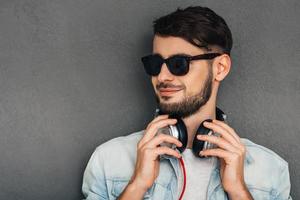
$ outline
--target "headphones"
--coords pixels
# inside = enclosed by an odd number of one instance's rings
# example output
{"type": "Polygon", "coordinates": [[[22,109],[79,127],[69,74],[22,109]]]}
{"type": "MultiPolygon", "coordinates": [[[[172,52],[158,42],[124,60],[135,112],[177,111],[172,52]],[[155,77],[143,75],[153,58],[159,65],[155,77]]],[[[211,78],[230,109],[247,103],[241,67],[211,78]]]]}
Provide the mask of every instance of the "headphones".
{"type": "MultiPolygon", "coordinates": [[[[173,149],[176,149],[181,153],[186,149],[188,138],[187,130],[185,125],[183,121],[180,117],[174,115],[170,115],[169,118],[172,118],[177,119],[177,123],[174,125],[169,125],[166,127],[159,129],[159,132],[163,134],[167,134],[173,136],[179,140],[182,144],[182,146],[178,148],[175,144],[171,144],[163,142],[160,146],[167,146],[173,149]]],[[[195,156],[201,158],[205,158],[205,156],[203,156],[199,155],[200,151],[207,149],[215,148],[215,145],[206,141],[202,141],[197,139],[197,135],[214,135],[219,136],[219,134],[214,132],[203,125],[204,121],[212,122],[212,119],[205,119],[200,125],[197,130],[193,140],[192,151],[195,156]]],[[[220,108],[216,107],[216,119],[222,121],[226,122],[226,115],[220,108]]],[[[157,107],[156,111],[155,116],[164,114],[165,113],[161,112],[157,107]]]]}

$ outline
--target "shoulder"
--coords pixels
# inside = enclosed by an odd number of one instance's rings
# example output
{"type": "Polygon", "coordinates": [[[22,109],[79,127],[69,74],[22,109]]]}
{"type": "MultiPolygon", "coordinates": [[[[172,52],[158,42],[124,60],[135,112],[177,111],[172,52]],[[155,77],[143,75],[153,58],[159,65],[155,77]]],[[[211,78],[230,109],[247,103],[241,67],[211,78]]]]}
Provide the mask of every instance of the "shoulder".
{"type": "Polygon", "coordinates": [[[288,166],[288,162],[272,150],[268,148],[261,145],[255,143],[248,139],[242,138],[242,142],[243,142],[246,148],[246,158],[244,174],[246,183],[253,195],[259,191],[267,195],[270,195],[278,197],[283,195],[283,196],[287,197],[289,192],[290,184],[289,171],[288,166]]]}
{"type": "Polygon", "coordinates": [[[275,152],[272,150],[268,148],[253,142],[253,141],[250,140],[245,138],[242,138],[242,141],[246,147],[247,151],[248,154],[251,160],[251,161],[256,162],[263,161],[265,165],[270,164],[271,164],[281,168],[288,165],[288,163],[280,156],[275,152]]]}
{"type": "Polygon", "coordinates": [[[135,151],[137,142],[139,141],[143,134],[143,131],[139,131],[126,136],[122,136],[111,139],[96,147],[89,160],[84,172],[82,188],[83,194],[88,198],[97,195],[97,199],[102,198],[108,199],[109,197],[108,190],[111,190],[111,181],[116,179],[120,180],[124,180],[128,181],[132,174],[134,168],[136,152],[135,151]]]}
{"type": "Polygon", "coordinates": [[[111,179],[117,177],[127,178],[130,177],[135,164],[136,156],[137,143],[141,138],[143,134],[143,131],[135,132],[125,136],[121,136],[111,139],[96,147],[96,148],[92,154],[87,166],[87,171],[98,171],[96,172],[102,171],[106,178],[110,178],[111,179]]]}
{"type": "Polygon", "coordinates": [[[138,131],[125,136],[120,136],[109,140],[96,147],[95,152],[98,153],[112,153],[116,151],[118,152],[121,151],[131,151],[136,149],[136,146],[139,141],[142,137],[144,132],[144,130],[140,130],[142,131],[138,131]]]}
{"type": "Polygon", "coordinates": [[[125,136],[122,136],[116,137],[105,142],[98,146],[97,146],[92,155],[91,158],[94,158],[94,162],[98,162],[99,164],[107,166],[108,168],[113,165],[115,165],[119,163],[121,163],[125,165],[132,164],[132,163],[136,158],[137,144],[142,137],[144,132],[143,130],[141,131],[135,132],[125,136]]]}

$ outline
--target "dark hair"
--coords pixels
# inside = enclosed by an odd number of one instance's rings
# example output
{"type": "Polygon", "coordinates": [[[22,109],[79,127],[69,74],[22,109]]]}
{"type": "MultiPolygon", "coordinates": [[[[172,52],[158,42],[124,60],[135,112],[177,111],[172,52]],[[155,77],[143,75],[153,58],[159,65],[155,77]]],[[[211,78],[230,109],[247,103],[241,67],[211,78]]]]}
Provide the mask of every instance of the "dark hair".
{"type": "Polygon", "coordinates": [[[184,39],[190,43],[200,48],[204,48],[209,51],[211,50],[211,45],[215,45],[219,47],[223,52],[221,53],[227,53],[229,56],[232,46],[232,37],[231,32],[224,19],[218,15],[213,11],[207,7],[195,6],[191,6],[184,9],[177,8],[177,10],[167,15],[161,17],[153,21],[154,34],[162,36],[169,36],[180,37],[184,39]]]}

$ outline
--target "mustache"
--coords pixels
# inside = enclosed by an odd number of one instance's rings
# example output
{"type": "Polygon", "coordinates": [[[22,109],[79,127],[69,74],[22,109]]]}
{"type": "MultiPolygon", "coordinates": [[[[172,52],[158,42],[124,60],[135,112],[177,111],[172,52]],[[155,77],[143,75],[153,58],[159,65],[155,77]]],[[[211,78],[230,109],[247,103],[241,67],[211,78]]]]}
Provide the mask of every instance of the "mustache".
{"type": "Polygon", "coordinates": [[[178,86],[170,83],[166,83],[162,82],[156,85],[156,89],[158,90],[162,88],[170,88],[183,89],[186,87],[181,85],[178,86]]]}

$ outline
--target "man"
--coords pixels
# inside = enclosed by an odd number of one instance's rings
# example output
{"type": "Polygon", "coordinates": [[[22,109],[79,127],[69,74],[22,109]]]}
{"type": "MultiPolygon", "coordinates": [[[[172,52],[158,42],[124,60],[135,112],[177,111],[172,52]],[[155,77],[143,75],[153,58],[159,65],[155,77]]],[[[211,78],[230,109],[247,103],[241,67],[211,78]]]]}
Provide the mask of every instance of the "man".
{"type": "Polygon", "coordinates": [[[160,200],[165,199],[218,199],[246,200],[255,199],[278,199],[283,200],[290,199],[290,184],[288,166],[287,162],[270,150],[245,139],[241,139],[232,127],[218,117],[222,110],[216,107],[217,92],[221,81],[228,75],[231,65],[230,53],[232,45],[232,38],[230,30],[224,20],[210,9],[198,6],[179,9],[154,21],[153,53],[142,58],[146,72],[151,76],[152,84],[155,91],[159,109],[163,114],[156,117],[149,123],[145,130],[122,137],[115,138],[99,146],[91,157],[84,174],[82,189],[86,199],[119,199],[123,200],[148,199],[160,200]],[[176,116],[182,119],[186,127],[188,137],[186,149],[181,153],[176,149],[184,145],[176,138],[167,134],[157,134],[162,128],[176,124],[178,120],[169,116],[176,116]],[[205,141],[217,145],[212,149],[202,150],[198,155],[208,157],[203,159],[192,154],[193,140],[205,141]],[[213,119],[213,121],[202,124],[220,135],[201,135],[194,138],[199,126],[206,119],[213,119]],[[163,144],[174,144],[177,148],[164,145],[163,144]]]}

